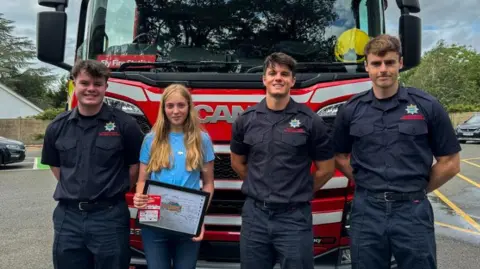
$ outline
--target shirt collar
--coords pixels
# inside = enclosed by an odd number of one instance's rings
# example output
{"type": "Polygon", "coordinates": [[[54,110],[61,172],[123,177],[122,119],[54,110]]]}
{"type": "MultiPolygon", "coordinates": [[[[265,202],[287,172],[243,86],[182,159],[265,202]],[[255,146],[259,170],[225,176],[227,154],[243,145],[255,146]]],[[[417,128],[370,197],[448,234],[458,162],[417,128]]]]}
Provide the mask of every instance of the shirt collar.
{"type": "MultiPolygon", "coordinates": [[[[397,93],[396,97],[398,100],[407,101],[409,100],[407,90],[403,87],[400,86],[398,89],[398,93],[397,93]]],[[[372,88],[368,91],[369,92],[359,99],[362,101],[367,102],[371,102],[376,99],[375,98],[373,91],[373,88],[372,88]]]]}
{"type": "MultiPolygon", "coordinates": [[[[286,109],[285,107],[285,112],[289,114],[296,114],[298,111],[297,103],[290,97],[290,99],[288,103],[286,109]]],[[[267,113],[268,109],[266,102],[266,98],[264,98],[259,104],[257,109],[256,110],[257,112],[266,113],[267,113]]]]}
{"type": "MultiPolygon", "coordinates": [[[[110,120],[111,116],[111,112],[112,113],[110,108],[107,104],[103,103],[102,107],[98,114],[94,116],[98,119],[106,121],[110,120]]],[[[75,107],[72,111],[68,119],[68,121],[73,120],[73,119],[78,120],[80,115],[79,116],[78,107],[75,107]]]]}

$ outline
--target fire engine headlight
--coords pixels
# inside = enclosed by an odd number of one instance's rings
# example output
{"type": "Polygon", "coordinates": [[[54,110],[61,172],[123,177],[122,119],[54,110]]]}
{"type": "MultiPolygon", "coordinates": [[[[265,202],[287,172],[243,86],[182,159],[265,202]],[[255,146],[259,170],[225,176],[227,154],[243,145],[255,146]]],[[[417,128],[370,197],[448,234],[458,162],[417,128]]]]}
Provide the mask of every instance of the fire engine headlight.
{"type": "Polygon", "coordinates": [[[110,97],[105,97],[104,100],[105,103],[111,106],[119,109],[129,114],[134,115],[144,115],[144,114],[138,107],[133,104],[114,98],[110,97]]]}
{"type": "Polygon", "coordinates": [[[318,115],[322,117],[329,117],[336,116],[337,113],[339,108],[346,102],[339,102],[341,103],[337,103],[329,105],[321,109],[317,112],[318,115]]]}

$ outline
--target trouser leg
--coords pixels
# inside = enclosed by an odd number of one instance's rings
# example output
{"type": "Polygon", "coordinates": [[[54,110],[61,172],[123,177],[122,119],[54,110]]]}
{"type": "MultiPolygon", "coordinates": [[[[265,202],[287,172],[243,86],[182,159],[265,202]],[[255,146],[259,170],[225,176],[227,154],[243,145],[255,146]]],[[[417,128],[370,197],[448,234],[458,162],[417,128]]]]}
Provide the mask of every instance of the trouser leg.
{"type": "Polygon", "coordinates": [[[265,212],[255,207],[253,200],[247,199],[245,202],[242,212],[242,223],[240,241],[240,249],[241,269],[268,269],[273,267],[275,260],[275,255],[273,247],[271,243],[268,219],[268,213],[265,212]]]}
{"type": "Polygon", "coordinates": [[[429,200],[426,198],[422,200],[398,202],[394,206],[394,211],[391,228],[391,239],[392,251],[399,269],[437,269],[436,245],[434,227],[434,214],[429,200]]]}
{"type": "Polygon", "coordinates": [[[89,269],[93,268],[93,257],[85,245],[84,238],[84,231],[83,227],[84,219],[84,215],[80,212],[71,210],[64,206],[59,204],[55,209],[53,215],[54,236],[52,252],[53,250],[53,265],[54,269],[62,269],[66,268],[79,269],[89,269]]]}
{"type": "Polygon", "coordinates": [[[350,230],[351,234],[351,247],[352,269],[386,269],[390,268],[391,258],[391,253],[387,231],[388,219],[386,203],[381,201],[377,202],[370,197],[365,196],[362,192],[356,192],[353,202],[350,230]]]}

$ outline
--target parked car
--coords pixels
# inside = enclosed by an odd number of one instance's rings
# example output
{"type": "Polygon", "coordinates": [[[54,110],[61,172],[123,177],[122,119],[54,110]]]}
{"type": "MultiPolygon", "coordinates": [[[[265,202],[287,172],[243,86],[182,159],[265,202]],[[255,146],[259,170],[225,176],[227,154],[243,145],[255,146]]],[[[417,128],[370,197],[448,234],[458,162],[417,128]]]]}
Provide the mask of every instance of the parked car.
{"type": "Polygon", "coordinates": [[[460,143],[464,143],[468,141],[480,141],[480,113],[476,112],[468,119],[464,122],[460,124],[456,127],[456,135],[460,143]]]}
{"type": "Polygon", "coordinates": [[[26,149],[24,143],[22,142],[10,139],[0,136],[0,165],[1,165],[20,162],[24,161],[26,154],[26,149]]]}

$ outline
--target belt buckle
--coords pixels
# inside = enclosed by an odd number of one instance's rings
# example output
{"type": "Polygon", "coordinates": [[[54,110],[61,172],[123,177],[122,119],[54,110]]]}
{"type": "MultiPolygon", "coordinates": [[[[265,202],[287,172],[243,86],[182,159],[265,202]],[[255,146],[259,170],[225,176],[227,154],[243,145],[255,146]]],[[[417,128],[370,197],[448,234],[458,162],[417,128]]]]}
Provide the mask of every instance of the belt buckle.
{"type": "Polygon", "coordinates": [[[80,211],[84,211],[83,207],[82,209],[82,204],[88,204],[88,202],[79,202],[78,205],[78,207],[80,211]]]}
{"type": "Polygon", "coordinates": [[[388,202],[391,202],[395,200],[389,200],[387,197],[388,194],[393,194],[393,192],[384,192],[384,200],[388,202]]]}

